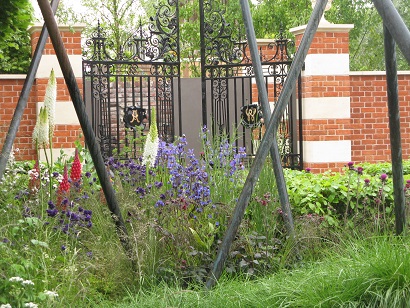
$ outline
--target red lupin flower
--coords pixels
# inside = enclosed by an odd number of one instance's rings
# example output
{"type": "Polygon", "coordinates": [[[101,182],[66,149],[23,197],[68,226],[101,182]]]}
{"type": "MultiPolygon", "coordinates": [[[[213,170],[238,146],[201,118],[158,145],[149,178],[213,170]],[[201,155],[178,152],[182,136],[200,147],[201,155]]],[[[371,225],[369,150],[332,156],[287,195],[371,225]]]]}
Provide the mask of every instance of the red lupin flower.
{"type": "Polygon", "coordinates": [[[67,166],[64,166],[63,178],[59,185],[59,187],[57,193],[57,207],[64,210],[66,209],[66,204],[62,206],[63,198],[68,196],[70,189],[70,183],[68,177],[67,166]]]}
{"type": "Polygon", "coordinates": [[[71,167],[70,173],[70,177],[73,183],[79,182],[81,178],[82,166],[79,157],[78,153],[78,149],[76,149],[75,152],[74,160],[71,167]]]}

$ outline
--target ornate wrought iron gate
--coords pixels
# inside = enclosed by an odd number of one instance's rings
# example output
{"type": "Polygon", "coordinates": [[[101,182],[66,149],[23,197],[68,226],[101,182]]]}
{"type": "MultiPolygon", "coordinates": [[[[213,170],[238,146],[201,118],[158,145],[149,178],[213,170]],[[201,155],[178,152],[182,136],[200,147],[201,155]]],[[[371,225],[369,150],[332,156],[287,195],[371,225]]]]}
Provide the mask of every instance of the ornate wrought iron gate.
{"type": "Polygon", "coordinates": [[[174,95],[174,91],[180,91],[179,25],[177,0],[170,0],[158,6],[156,16],[150,18],[149,25],[140,25],[133,35],[121,48],[120,52],[116,53],[110,50],[111,45],[104,31],[99,25],[90,39],[86,41],[90,56],[83,61],[83,79],[86,107],[91,115],[93,128],[99,140],[103,156],[108,157],[114,155],[121,157],[137,156],[141,146],[137,141],[139,131],[138,127],[143,128],[151,108],[155,107],[157,112],[157,122],[159,135],[162,140],[173,141],[175,133],[175,106],[180,104],[179,95],[174,95]]]}
{"type": "MultiPolygon", "coordinates": [[[[146,116],[152,107],[156,107],[159,136],[166,141],[173,141],[174,135],[188,132],[182,132],[181,113],[184,105],[193,102],[181,102],[181,68],[180,64],[178,0],[167,0],[167,3],[159,5],[156,16],[151,18],[148,25],[140,25],[134,35],[123,47],[120,53],[113,55],[103,29],[99,26],[93,36],[87,42],[91,55],[88,59],[83,61],[83,70],[85,101],[92,119],[93,126],[101,145],[103,155],[107,157],[115,154],[120,157],[123,149],[128,149],[126,156],[137,156],[140,146],[134,139],[138,134],[137,126],[143,126],[146,116]]],[[[202,124],[211,128],[214,135],[225,133],[229,135],[234,129],[237,133],[236,146],[246,147],[248,155],[254,154],[264,129],[260,121],[257,91],[249,52],[243,30],[235,29],[225,22],[224,13],[213,5],[216,0],[200,0],[201,60],[201,79],[202,105],[198,112],[202,109],[202,124]]],[[[291,100],[279,126],[278,139],[284,167],[302,169],[301,83],[299,79],[298,88],[291,100]]],[[[271,109],[277,101],[291,63],[287,47],[293,42],[281,36],[273,42],[260,49],[260,53],[271,109]]],[[[188,129],[199,133],[199,127],[193,127],[188,129]]]]}
{"type": "MultiPolygon", "coordinates": [[[[240,135],[235,139],[238,146],[245,146],[248,154],[254,154],[261,136],[264,132],[264,127],[260,121],[260,109],[252,64],[244,30],[237,26],[233,27],[224,20],[224,11],[217,8],[214,4],[214,0],[200,0],[201,36],[202,104],[202,120],[204,124],[210,126],[214,134],[225,133],[229,135],[234,129],[240,135]]],[[[302,169],[302,145],[301,106],[302,98],[300,77],[297,89],[293,95],[278,127],[278,141],[284,167],[302,169]]],[[[294,43],[281,35],[272,43],[267,44],[265,48],[260,47],[260,56],[270,103],[272,110],[279,96],[292,61],[287,48],[294,43]]]]}

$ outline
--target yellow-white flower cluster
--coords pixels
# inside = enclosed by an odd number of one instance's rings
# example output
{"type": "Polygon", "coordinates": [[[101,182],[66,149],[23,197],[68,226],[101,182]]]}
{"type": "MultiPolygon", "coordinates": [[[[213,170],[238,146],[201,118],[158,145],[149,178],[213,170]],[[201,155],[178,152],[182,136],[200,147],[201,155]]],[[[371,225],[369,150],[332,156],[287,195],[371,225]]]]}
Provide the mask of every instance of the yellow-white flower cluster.
{"type": "Polygon", "coordinates": [[[33,143],[37,145],[39,149],[40,148],[46,148],[49,144],[52,137],[54,131],[56,94],[57,93],[56,80],[54,70],[52,70],[50,76],[47,86],[46,91],[44,106],[40,108],[36,124],[33,131],[33,143]]]}
{"type": "Polygon", "coordinates": [[[155,108],[152,108],[151,111],[150,123],[150,127],[144,147],[143,155],[142,160],[142,164],[147,166],[154,167],[158,151],[159,144],[158,129],[157,130],[156,115],[155,108]]]}

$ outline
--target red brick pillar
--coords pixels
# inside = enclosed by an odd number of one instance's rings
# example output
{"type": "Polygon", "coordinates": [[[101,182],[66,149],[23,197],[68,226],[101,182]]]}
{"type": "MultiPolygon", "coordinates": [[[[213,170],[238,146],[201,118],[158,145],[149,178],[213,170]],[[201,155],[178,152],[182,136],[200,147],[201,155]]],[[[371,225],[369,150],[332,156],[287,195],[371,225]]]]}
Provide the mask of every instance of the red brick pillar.
{"type": "MultiPolygon", "coordinates": [[[[339,170],[351,160],[351,135],[350,88],[349,65],[349,32],[354,25],[320,23],[305,61],[305,69],[302,75],[303,107],[302,111],[303,117],[303,126],[304,166],[318,172],[329,170],[339,170]]],[[[289,30],[295,35],[297,45],[298,47],[307,26],[300,26],[289,30]]]]}
{"type": "MultiPolygon", "coordinates": [[[[0,77],[0,151],[1,151],[9,130],[10,126],[26,77],[24,74],[2,74],[0,77]]],[[[35,111],[34,104],[30,96],[28,99],[28,106],[24,112],[21,119],[19,128],[15,139],[13,145],[15,152],[15,160],[28,160],[32,159],[35,152],[32,146],[31,136],[35,121],[35,111]]]]}
{"type": "MultiPolygon", "coordinates": [[[[48,38],[37,73],[32,93],[34,103],[29,107],[35,109],[35,114],[39,112],[41,106],[43,106],[46,88],[51,70],[54,69],[57,82],[57,92],[55,120],[55,131],[53,139],[53,153],[54,157],[59,157],[61,148],[66,153],[70,155],[74,152],[74,142],[79,139],[82,133],[77,116],[66,85],[56,56],[50,38],[48,38]]],[[[59,26],[60,33],[80,89],[82,91],[82,62],[81,33],[84,27],[83,25],[76,25],[74,26],[59,26]]],[[[33,52],[38,41],[42,27],[42,25],[35,25],[29,29],[32,45],[33,52]]],[[[40,159],[44,160],[44,154],[42,150],[40,154],[40,159]]]]}

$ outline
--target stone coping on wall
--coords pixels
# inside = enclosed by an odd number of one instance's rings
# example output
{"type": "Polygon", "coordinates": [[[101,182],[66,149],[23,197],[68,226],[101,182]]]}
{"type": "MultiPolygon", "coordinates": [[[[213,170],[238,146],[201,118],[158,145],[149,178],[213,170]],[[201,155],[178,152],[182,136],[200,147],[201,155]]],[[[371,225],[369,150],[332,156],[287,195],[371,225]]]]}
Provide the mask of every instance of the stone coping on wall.
{"type": "MultiPolygon", "coordinates": [[[[384,71],[350,71],[350,73],[348,74],[355,76],[377,76],[386,75],[386,72],[384,71]]],[[[398,70],[397,75],[410,75],[410,71],[399,71],[398,70]]]]}
{"type": "Polygon", "coordinates": [[[25,74],[0,74],[0,80],[22,80],[26,79],[27,75],[25,74]]]}
{"type": "Polygon", "coordinates": [[[257,45],[259,46],[263,46],[268,45],[275,42],[278,39],[272,38],[266,38],[264,39],[256,39],[257,45]]]}
{"type": "MultiPolygon", "coordinates": [[[[330,32],[334,33],[339,32],[348,32],[355,27],[354,26],[353,24],[338,24],[324,23],[320,23],[317,28],[317,32],[330,32]]],[[[307,25],[303,25],[301,26],[300,26],[289,29],[289,32],[295,35],[295,36],[304,33],[306,29],[307,25]]]]}
{"type": "MultiPolygon", "coordinates": [[[[86,26],[86,24],[84,23],[78,23],[80,24],[68,25],[58,25],[58,29],[63,32],[81,32],[86,26]]],[[[39,32],[42,30],[43,26],[43,24],[41,23],[36,23],[34,24],[28,28],[28,31],[30,35],[35,32],[39,32]]]]}

